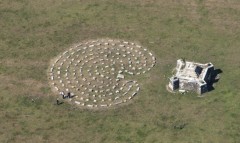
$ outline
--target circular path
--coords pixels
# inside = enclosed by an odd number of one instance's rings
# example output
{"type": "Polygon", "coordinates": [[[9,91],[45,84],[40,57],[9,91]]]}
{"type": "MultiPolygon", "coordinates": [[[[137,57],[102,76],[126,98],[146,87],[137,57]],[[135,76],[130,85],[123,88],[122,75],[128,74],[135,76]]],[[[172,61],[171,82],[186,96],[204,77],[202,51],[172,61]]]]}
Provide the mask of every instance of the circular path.
{"type": "Polygon", "coordinates": [[[52,89],[58,94],[62,92],[66,94],[70,92],[72,98],[66,99],[69,101],[79,106],[93,108],[102,108],[116,105],[127,102],[135,96],[140,89],[139,84],[133,80],[128,80],[126,76],[134,79],[134,77],[147,72],[156,64],[156,60],[152,53],[145,48],[134,43],[118,40],[102,39],[100,40],[94,40],[81,43],[57,56],[51,63],[49,70],[49,78],[52,89]]]}

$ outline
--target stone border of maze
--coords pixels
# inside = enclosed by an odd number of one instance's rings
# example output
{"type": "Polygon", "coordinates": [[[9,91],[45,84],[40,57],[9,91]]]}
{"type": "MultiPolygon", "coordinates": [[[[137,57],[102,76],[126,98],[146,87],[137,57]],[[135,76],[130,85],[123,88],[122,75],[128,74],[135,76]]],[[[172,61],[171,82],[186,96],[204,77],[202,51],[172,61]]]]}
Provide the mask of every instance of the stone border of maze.
{"type": "Polygon", "coordinates": [[[156,59],[151,52],[150,52],[145,48],[135,43],[122,40],[102,39],[98,39],[96,40],[89,40],[78,44],[65,51],[52,60],[48,72],[50,86],[54,93],[64,95],[68,94],[70,98],[64,99],[69,102],[81,107],[94,109],[105,108],[125,103],[133,99],[137,94],[140,89],[139,84],[134,80],[134,76],[144,74],[149,71],[156,65],[156,59]],[[127,79],[126,76],[130,77],[131,80],[127,79]]]}

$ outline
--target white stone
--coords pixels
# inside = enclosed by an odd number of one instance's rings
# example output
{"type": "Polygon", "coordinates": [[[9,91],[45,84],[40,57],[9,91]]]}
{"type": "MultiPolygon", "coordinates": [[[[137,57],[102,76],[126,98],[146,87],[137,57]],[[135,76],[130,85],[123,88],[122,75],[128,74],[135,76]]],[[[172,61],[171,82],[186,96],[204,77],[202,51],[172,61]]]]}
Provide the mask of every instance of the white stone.
{"type": "Polygon", "coordinates": [[[137,93],[135,91],[132,95],[133,98],[137,93]]]}
{"type": "Polygon", "coordinates": [[[91,108],[94,106],[90,104],[86,105],[91,108]]]}
{"type": "Polygon", "coordinates": [[[116,105],[121,104],[123,102],[121,101],[114,103],[116,105]]]}
{"type": "Polygon", "coordinates": [[[80,104],[80,102],[76,101],[75,102],[76,104],[80,104]]]}
{"type": "Polygon", "coordinates": [[[140,87],[139,88],[138,86],[137,91],[139,91],[140,87]]]}
{"type": "Polygon", "coordinates": [[[131,72],[128,72],[128,74],[133,75],[135,73],[131,72]]]}
{"type": "Polygon", "coordinates": [[[117,76],[117,78],[119,78],[124,79],[124,75],[119,73],[117,76]]]}

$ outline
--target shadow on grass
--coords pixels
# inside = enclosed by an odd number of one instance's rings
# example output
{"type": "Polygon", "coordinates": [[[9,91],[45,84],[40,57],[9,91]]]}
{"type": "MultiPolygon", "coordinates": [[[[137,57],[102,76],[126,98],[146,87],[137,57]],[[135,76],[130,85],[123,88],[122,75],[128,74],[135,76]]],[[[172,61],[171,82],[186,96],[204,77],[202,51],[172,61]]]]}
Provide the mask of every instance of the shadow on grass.
{"type": "Polygon", "coordinates": [[[60,105],[64,103],[63,100],[62,102],[56,103],[56,105],[60,105]]]}
{"type": "Polygon", "coordinates": [[[215,89],[213,85],[218,82],[220,78],[220,74],[224,72],[220,69],[215,69],[212,74],[210,81],[208,83],[208,91],[211,91],[215,89]]]}

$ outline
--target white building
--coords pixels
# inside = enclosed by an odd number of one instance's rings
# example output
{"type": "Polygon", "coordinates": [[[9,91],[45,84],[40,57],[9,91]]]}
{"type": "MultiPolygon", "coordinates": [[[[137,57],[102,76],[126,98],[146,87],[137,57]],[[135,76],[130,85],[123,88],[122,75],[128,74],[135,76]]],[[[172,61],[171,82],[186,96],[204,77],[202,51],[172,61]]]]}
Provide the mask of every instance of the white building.
{"type": "Polygon", "coordinates": [[[203,64],[186,61],[182,59],[178,59],[180,60],[177,60],[176,73],[173,77],[170,78],[169,86],[170,90],[174,90],[179,89],[179,91],[194,91],[198,93],[198,94],[202,94],[208,91],[208,84],[210,81],[212,77],[212,73],[214,72],[214,67],[212,63],[203,64]]]}

